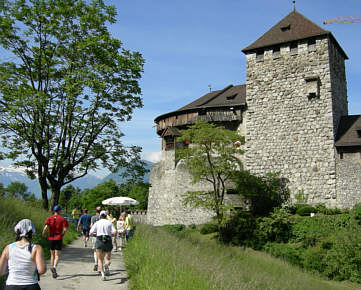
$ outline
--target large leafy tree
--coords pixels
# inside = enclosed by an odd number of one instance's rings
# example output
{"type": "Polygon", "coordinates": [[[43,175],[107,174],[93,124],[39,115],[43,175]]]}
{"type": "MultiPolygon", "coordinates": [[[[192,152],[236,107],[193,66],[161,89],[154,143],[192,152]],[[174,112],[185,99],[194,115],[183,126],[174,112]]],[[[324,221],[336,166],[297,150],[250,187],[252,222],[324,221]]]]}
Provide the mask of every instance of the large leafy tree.
{"type": "Polygon", "coordinates": [[[51,189],[51,206],[58,203],[61,187],[85,175],[91,170],[104,166],[113,171],[128,164],[138,165],[140,148],[134,146],[124,147],[120,140],[123,135],[120,129],[121,122],[130,120],[134,109],[142,106],[141,91],[138,83],[143,69],[144,60],[138,52],[132,52],[123,48],[121,41],[112,37],[108,30],[108,25],[115,22],[116,11],[114,7],[105,5],[103,0],[86,1],[82,0],[1,0],[0,5],[0,45],[8,52],[0,64],[0,131],[2,136],[3,158],[12,158],[16,166],[24,166],[28,175],[33,178],[37,177],[42,191],[43,207],[48,208],[48,189],[51,189]]]}
{"type": "Polygon", "coordinates": [[[227,188],[231,187],[230,181],[235,171],[242,169],[242,164],[237,155],[244,154],[239,145],[244,143],[244,138],[239,135],[234,131],[226,129],[224,127],[202,121],[198,121],[197,123],[182,131],[182,136],[176,140],[189,145],[177,150],[177,160],[184,163],[185,168],[190,172],[194,184],[202,181],[211,184],[212,191],[203,191],[187,192],[184,199],[184,203],[194,207],[201,207],[210,210],[214,212],[220,229],[226,212],[229,208],[225,201],[225,196],[227,188]]]}

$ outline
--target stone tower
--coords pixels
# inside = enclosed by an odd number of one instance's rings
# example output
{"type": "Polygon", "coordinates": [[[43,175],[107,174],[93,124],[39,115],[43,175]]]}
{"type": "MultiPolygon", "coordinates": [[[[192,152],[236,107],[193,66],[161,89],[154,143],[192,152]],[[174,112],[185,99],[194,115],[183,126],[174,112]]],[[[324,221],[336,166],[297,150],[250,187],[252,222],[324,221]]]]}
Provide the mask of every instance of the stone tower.
{"type": "Polygon", "coordinates": [[[247,68],[246,85],[247,89],[246,100],[247,105],[246,116],[246,168],[256,174],[263,174],[269,172],[279,172],[290,181],[289,186],[293,196],[298,193],[302,193],[308,197],[308,203],[314,204],[320,202],[332,207],[337,205],[336,176],[336,165],[337,153],[335,145],[335,139],[340,118],[348,114],[345,68],[344,62],[347,56],[330,32],[321,28],[296,11],[293,11],[252,44],[243,50],[246,56],[247,68]]]}

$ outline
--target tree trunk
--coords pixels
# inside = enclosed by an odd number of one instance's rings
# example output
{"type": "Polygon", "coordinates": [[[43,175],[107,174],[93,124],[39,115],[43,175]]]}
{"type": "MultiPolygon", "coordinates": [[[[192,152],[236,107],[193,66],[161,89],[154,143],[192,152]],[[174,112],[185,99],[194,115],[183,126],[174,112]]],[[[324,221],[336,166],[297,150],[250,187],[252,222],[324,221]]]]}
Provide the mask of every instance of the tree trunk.
{"type": "Polygon", "coordinates": [[[49,210],[49,209],[48,205],[49,207],[47,192],[48,187],[47,184],[46,178],[42,177],[39,177],[39,182],[41,189],[42,199],[43,207],[45,210],[49,210]]]}
{"type": "Polygon", "coordinates": [[[60,190],[61,188],[62,187],[57,184],[56,185],[52,185],[51,188],[52,193],[51,202],[51,208],[55,207],[54,206],[59,204],[60,190]]]}

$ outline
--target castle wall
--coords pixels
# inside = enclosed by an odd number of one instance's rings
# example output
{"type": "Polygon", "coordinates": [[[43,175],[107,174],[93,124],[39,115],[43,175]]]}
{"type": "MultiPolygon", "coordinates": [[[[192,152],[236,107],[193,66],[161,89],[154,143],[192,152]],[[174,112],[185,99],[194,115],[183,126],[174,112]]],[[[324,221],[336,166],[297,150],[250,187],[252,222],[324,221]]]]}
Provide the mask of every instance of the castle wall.
{"type": "Polygon", "coordinates": [[[340,160],[339,158],[337,161],[337,165],[336,169],[337,173],[337,206],[340,207],[352,208],[356,204],[361,202],[361,167],[360,152],[356,152],[354,153],[350,153],[344,154],[344,159],[340,160]]]}
{"type": "Polygon", "coordinates": [[[214,213],[200,209],[196,209],[182,205],[183,200],[182,195],[189,191],[204,190],[211,189],[210,184],[201,182],[194,185],[191,184],[191,175],[183,168],[181,163],[178,163],[175,167],[174,150],[171,151],[162,151],[162,157],[161,161],[152,167],[149,181],[151,185],[149,192],[147,218],[147,223],[154,225],[175,224],[183,224],[187,225],[192,224],[201,224],[210,221],[214,213]]]}
{"type": "MultiPolygon", "coordinates": [[[[341,61],[330,61],[329,48],[329,38],[317,39],[315,44],[309,47],[307,41],[298,43],[298,53],[291,52],[290,46],[280,46],[280,55],[274,56],[272,50],[266,50],[263,58],[257,58],[255,53],[247,54],[247,84],[246,139],[246,168],[255,174],[264,174],[268,172],[279,172],[290,181],[289,186],[293,195],[302,190],[307,194],[309,203],[316,203],[321,202],[331,207],[336,205],[336,169],[334,139],[335,131],[333,119],[334,106],[339,106],[343,98],[335,97],[345,89],[338,78],[331,80],[331,73],[343,69],[341,61]],[[309,98],[306,83],[308,77],[316,77],[319,85],[319,96],[309,98]],[[332,92],[332,88],[339,88],[336,95],[332,92]],[[336,99],[341,101],[334,105],[336,99]]],[[[334,113],[338,115],[343,114],[343,109],[334,113]]]]}

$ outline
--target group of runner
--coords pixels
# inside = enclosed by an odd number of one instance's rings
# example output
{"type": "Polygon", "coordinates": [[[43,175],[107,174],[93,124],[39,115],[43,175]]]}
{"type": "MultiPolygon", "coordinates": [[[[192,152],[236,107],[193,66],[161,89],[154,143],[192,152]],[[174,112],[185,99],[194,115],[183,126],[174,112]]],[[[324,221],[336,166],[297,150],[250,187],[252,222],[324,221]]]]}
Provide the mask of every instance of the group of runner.
{"type": "MultiPolygon", "coordinates": [[[[46,273],[46,267],[44,259],[43,251],[41,246],[32,244],[32,236],[35,232],[35,228],[32,222],[27,219],[23,219],[15,226],[14,230],[17,236],[15,242],[5,247],[0,258],[0,275],[3,275],[8,268],[9,273],[5,289],[41,289],[38,283],[39,275],[46,273]]],[[[89,237],[91,237],[94,259],[94,266],[93,270],[100,273],[101,280],[106,280],[106,276],[110,274],[111,252],[113,248],[113,241],[115,244],[115,250],[118,250],[117,240],[120,239],[120,250],[124,246],[124,242],[132,236],[135,228],[132,216],[127,212],[122,213],[118,220],[112,217],[110,213],[97,207],[95,216],[90,216],[85,208],[76,226],[77,231],[81,226],[84,245],[87,248],[89,237]]],[[[60,258],[63,244],[62,240],[68,229],[69,225],[67,221],[61,214],[61,206],[54,206],[53,210],[54,214],[46,219],[42,233],[43,237],[47,237],[49,241],[51,258],[50,261],[50,268],[53,278],[58,278],[57,268],[60,258]]]]}

